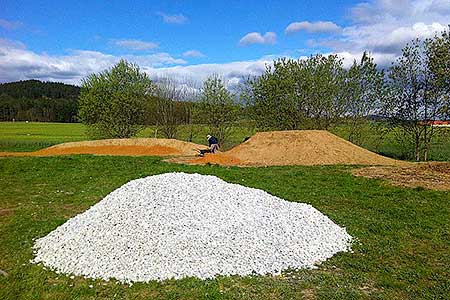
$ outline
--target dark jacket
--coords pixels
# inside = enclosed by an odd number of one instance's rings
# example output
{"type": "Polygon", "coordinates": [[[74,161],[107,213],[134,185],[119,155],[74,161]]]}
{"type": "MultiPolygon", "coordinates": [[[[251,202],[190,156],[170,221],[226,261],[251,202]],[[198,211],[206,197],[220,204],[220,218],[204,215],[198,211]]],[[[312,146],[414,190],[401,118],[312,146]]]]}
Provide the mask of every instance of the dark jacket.
{"type": "Polygon", "coordinates": [[[211,146],[213,144],[218,144],[218,139],[216,137],[212,136],[208,139],[209,146],[211,146]]]}

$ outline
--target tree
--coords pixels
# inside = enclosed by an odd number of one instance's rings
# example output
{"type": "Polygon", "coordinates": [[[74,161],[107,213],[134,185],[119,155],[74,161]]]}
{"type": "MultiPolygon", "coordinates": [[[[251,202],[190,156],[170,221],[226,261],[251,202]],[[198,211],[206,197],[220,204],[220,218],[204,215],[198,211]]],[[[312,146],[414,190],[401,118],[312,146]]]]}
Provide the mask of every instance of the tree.
{"type": "Polygon", "coordinates": [[[157,83],[154,94],[155,106],[155,117],[157,128],[162,131],[163,135],[167,138],[176,138],[178,130],[179,120],[177,120],[176,101],[182,98],[182,92],[173,81],[168,78],[164,78],[157,83]]]}
{"type": "Polygon", "coordinates": [[[378,122],[369,122],[368,117],[372,114],[378,114],[387,92],[385,81],[385,75],[383,70],[379,71],[372,58],[368,53],[364,52],[362,57],[359,63],[355,60],[347,72],[347,76],[345,84],[346,114],[348,133],[347,139],[353,143],[362,144],[366,135],[363,132],[365,127],[371,127],[376,130],[379,134],[383,135],[380,129],[384,127],[379,126],[378,122]]]}
{"type": "Polygon", "coordinates": [[[251,107],[259,128],[284,130],[303,129],[328,129],[340,119],[345,114],[345,98],[344,89],[346,72],[342,65],[342,60],[334,55],[325,56],[321,55],[317,55],[304,59],[297,60],[287,59],[281,59],[274,61],[273,67],[268,66],[263,74],[259,77],[248,80],[249,87],[243,96],[247,99],[247,104],[251,107]]]}
{"type": "Polygon", "coordinates": [[[426,41],[427,49],[427,53],[433,84],[436,90],[437,95],[442,98],[444,104],[442,110],[443,117],[450,118],[450,24],[449,28],[433,38],[426,41]]]}
{"type": "Polygon", "coordinates": [[[209,127],[210,133],[218,138],[221,144],[225,143],[232,125],[237,116],[237,105],[234,101],[233,95],[228,91],[222,79],[218,75],[213,75],[206,79],[203,84],[198,102],[196,106],[196,119],[203,124],[205,124],[209,127]]]}
{"type": "Polygon", "coordinates": [[[345,113],[346,107],[346,100],[344,87],[346,78],[346,72],[343,66],[343,60],[336,55],[330,55],[326,56],[320,55],[316,55],[301,61],[301,72],[296,81],[300,86],[299,90],[302,104],[302,108],[309,122],[305,128],[327,130],[337,123],[345,113]]]}
{"type": "Polygon", "coordinates": [[[149,97],[154,89],[154,85],[146,73],[140,71],[137,65],[122,60],[109,69],[97,74],[91,74],[82,81],[81,92],[79,102],[79,117],[82,122],[89,126],[91,134],[101,137],[116,138],[128,138],[135,135],[142,129],[146,114],[146,107],[149,97]]]}
{"type": "Polygon", "coordinates": [[[431,145],[432,139],[436,131],[436,127],[430,126],[429,121],[439,119],[442,115],[444,104],[436,88],[436,82],[433,78],[429,56],[429,43],[417,39],[404,47],[402,51],[402,55],[393,65],[390,70],[389,77],[390,95],[387,99],[384,110],[385,114],[394,126],[398,128],[396,131],[399,139],[402,143],[411,144],[413,148],[412,151],[414,158],[418,161],[428,159],[428,155],[431,145]]]}
{"type": "Polygon", "coordinates": [[[286,59],[281,59],[274,61],[273,67],[267,65],[265,71],[260,77],[249,78],[241,94],[245,101],[258,128],[272,130],[272,129],[287,130],[298,129],[304,118],[298,95],[298,86],[295,80],[294,74],[298,74],[299,65],[297,61],[286,59]]]}

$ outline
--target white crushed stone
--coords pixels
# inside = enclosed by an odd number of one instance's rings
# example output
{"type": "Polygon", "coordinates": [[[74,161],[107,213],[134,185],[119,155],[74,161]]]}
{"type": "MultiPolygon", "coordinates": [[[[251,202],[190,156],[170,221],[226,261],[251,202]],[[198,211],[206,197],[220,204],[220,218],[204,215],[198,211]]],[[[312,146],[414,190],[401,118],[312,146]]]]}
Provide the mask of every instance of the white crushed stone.
{"type": "Polygon", "coordinates": [[[72,218],[44,237],[36,240],[34,247],[35,253],[34,263],[41,263],[61,273],[104,279],[114,278],[123,282],[147,282],[153,280],[177,279],[192,276],[204,279],[220,275],[276,274],[285,269],[310,268],[340,252],[349,250],[351,237],[346,231],[310,205],[285,201],[264,191],[226,182],[216,177],[197,174],[167,173],[131,181],[117,189],[87,211],[72,218]]]}

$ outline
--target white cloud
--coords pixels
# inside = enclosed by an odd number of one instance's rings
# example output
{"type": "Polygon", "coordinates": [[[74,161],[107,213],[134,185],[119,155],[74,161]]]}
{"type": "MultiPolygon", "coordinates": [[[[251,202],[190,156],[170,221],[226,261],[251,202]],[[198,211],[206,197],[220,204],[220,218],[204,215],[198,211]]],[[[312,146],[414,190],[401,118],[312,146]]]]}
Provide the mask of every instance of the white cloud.
{"type": "Polygon", "coordinates": [[[242,37],[239,42],[240,45],[245,46],[253,44],[275,44],[277,36],[274,32],[267,32],[263,35],[257,32],[251,32],[242,37]]]}
{"type": "Polygon", "coordinates": [[[185,60],[173,57],[167,53],[157,53],[149,55],[136,55],[116,56],[102,53],[97,51],[75,50],[70,51],[67,55],[55,56],[40,54],[26,49],[23,44],[7,40],[0,40],[0,82],[33,79],[64,82],[78,85],[84,77],[92,73],[97,73],[110,67],[122,58],[137,64],[153,78],[169,77],[181,84],[197,85],[213,73],[223,76],[229,86],[233,86],[244,78],[261,74],[264,70],[266,65],[272,63],[272,57],[265,57],[258,60],[232,62],[221,64],[204,64],[184,66],[185,60]]]}
{"type": "Polygon", "coordinates": [[[0,19],[0,28],[2,28],[8,30],[13,30],[18,28],[23,25],[22,24],[21,22],[9,21],[4,19],[0,19]]]}
{"type": "Polygon", "coordinates": [[[189,50],[183,53],[184,58],[185,57],[205,57],[205,55],[201,52],[197,50],[189,50]]]}
{"type": "Polygon", "coordinates": [[[401,48],[408,42],[416,38],[426,38],[431,37],[436,33],[443,31],[450,21],[450,1],[436,0],[377,0],[355,6],[352,11],[353,24],[344,29],[342,41],[346,43],[351,47],[355,49],[365,49],[377,52],[388,53],[399,53],[401,48]]]}
{"type": "Polygon", "coordinates": [[[332,22],[326,21],[313,22],[313,23],[306,21],[302,21],[304,22],[294,22],[288,25],[285,30],[286,33],[289,34],[295,33],[301,31],[305,31],[311,33],[337,33],[341,31],[341,27],[332,22]]]}
{"type": "Polygon", "coordinates": [[[365,51],[369,51],[375,57],[375,61],[380,65],[386,67],[390,65],[388,62],[392,61],[401,54],[401,49],[409,42],[416,38],[428,38],[446,29],[450,19],[450,0],[371,0],[373,1],[363,2],[356,5],[350,9],[350,18],[351,24],[343,29],[340,35],[330,39],[312,40],[307,43],[311,46],[320,46],[328,48],[331,52],[357,55],[365,51]]]}
{"type": "Polygon", "coordinates": [[[6,40],[0,40],[0,82],[30,79],[37,79],[70,83],[79,84],[82,78],[92,73],[97,73],[110,67],[122,58],[124,58],[139,65],[144,68],[155,68],[174,65],[181,65],[187,62],[182,59],[173,57],[167,53],[157,53],[149,55],[135,55],[115,56],[95,51],[77,50],[70,51],[67,55],[55,56],[44,54],[39,54],[26,49],[23,44],[6,40]]]}
{"type": "Polygon", "coordinates": [[[157,43],[144,41],[132,39],[124,39],[122,40],[114,40],[113,43],[117,46],[128,49],[141,51],[144,50],[148,50],[158,48],[159,46],[157,43]]]}
{"type": "Polygon", "coordinates": [[[183,24],[187,22],[188,20],[188,18],[182,14],[175,14],[171,15],[161,12],[159,12],[158,15],[160,15],[163,19],[164,23],[173,24],[183,24]]]}
{"type": "Polygon", "coordinates": [[[200,82],[204,81],[207,77],[214,74],[218,74],[224,78],[228,85],[232,85],[249,76],[254,76],[259,75],[264,71],[267,64],[271,64],[273,60],[267,60],[263,58],[258,60],[246,61],[241,61],[219,64],[203,64],[183,66],[178,66],[159,68],[146,68],[146,71],[153,76],[158,77],[169,77],[177,82],[190,82],[188,81],[200,82]]]}

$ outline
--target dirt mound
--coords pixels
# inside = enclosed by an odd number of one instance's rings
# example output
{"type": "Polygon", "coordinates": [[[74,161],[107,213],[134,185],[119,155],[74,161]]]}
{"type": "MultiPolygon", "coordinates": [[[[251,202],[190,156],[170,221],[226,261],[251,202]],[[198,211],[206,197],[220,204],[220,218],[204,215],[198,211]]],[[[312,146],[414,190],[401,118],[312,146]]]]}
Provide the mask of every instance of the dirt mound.
{"type": "Polygon", "coordinates": [[[361,176],[369,178],[385,179],[393,185],[404,187],[420,187],[437,190],[450,191],[450,163],[419,163],[417,164],[411,164],[410,166],[394,167],[368,167],[354,170],[353,173],[356,176],[361,176]]]}
{"type": "Polygon", "coordinates": [[[33,152],[0,152],[0,156],[50,156],[61,155],[84,154],[107,155],[140,156],[161,156],[184,155],[195,155],[198,148],[204,148],[205,146],[173,139],[140,138],[136,139],[112,139],[64,143],[33,152]]]}
{"type": "Polygon", "coordinates": [[[364,165],[402,165],[407,163],[387,158],[355,145],[341,138],[326,131],[314,130],[301,130],[297,131],[284,131],[262,132],[256,134],[243,143],[228,151],[223,153],[215,159],[211,157],[207,157],[191,161],[191,163],[198,163],[202,164],[215,162],[222,165],[221,161],[226,161],[226,165],[262,166],[281,165],[328,165],[341,164],[364,165]]]}

